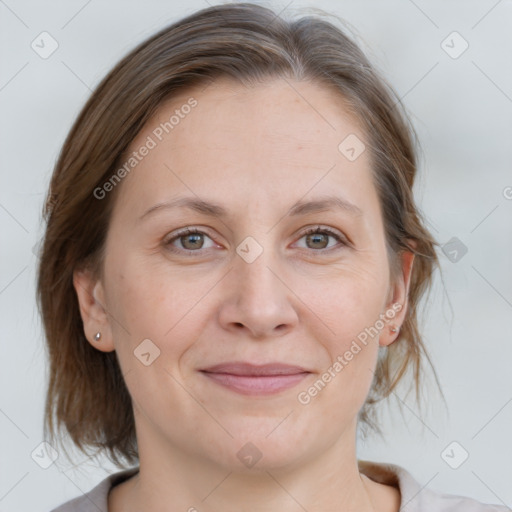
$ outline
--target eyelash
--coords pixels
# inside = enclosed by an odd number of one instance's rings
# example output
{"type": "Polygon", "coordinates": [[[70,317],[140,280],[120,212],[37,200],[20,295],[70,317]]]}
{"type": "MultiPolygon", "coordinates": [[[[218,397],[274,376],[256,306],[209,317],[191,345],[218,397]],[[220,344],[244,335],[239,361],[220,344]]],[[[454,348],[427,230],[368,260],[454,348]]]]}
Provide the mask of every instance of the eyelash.
{"type": "MultiPolygon", "coordinates": [[[[205,235],[211,239],[211,237],[206,233],[195,228],[187,228],[179,232],[172,237],[167,239],[164,244],[170,252],[194,256],[201,255],[201,249],[196,250],[182,249],[178,249],[172,246],[171,243],[187,235],[196,235],[194,234],[205,235]]],[[[345,239],[336,232],[326,227],[318,226],[314,228],[310,228],[301,235],[300,239],[308,235],[317,233],[329,235],[336,239],[341,245],[341,247],[332,247],[318,250],[312,249],[311,250],[318,253],[322,253],[329,252],[333,250],[338,250],[348,245],[345,239]]]]}

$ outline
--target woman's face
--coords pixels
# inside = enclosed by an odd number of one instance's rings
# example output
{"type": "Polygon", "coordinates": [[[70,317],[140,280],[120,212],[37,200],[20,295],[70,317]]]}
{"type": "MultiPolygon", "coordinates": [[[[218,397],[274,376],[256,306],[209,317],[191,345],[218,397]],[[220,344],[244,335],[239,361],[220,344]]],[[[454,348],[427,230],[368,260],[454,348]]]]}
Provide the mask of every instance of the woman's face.
{"type": "Polygon", "coordinates": [[[256,462],[258,468],[280,467],[310,459],[333,448],[353,450],[356,419],[372,383],[379,345],[387,345],[397,337],[388,328],[403,321],[404,304],[412,259],[409,252],[402,261],[402,274],[392,283],[378,196],[371,177],[369,155],[362,145],[366,137],[336,94],[313,83],[276,80],[248,88],[223,78],[203,88],[192,89],[164,104],[131,145],[128,153],[137,152],[120,184],[107,238],[103,280],[96,282],[77,272],[75,284],[81,301],[86,334],[102,331],[101,343],[90,342],[102,351],[116,350],[134,408],[139,446],[141,454],[177,454],[239,470],[256,462]],[[87,312],[84,289],[97,299],[87,312]],[[318,227],[320,233],[306,234],[318,227]]]}

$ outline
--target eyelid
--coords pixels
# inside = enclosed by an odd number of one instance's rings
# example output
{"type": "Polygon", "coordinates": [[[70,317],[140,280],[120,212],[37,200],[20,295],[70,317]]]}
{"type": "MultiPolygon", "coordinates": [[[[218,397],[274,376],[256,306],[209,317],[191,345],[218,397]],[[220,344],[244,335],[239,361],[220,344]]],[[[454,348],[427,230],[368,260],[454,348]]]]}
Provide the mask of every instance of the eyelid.
{"type": "Polygon", "coordinates": [[[171,252],[185,254],[197,253],[199,254],[205,251],[202,249],[195,250],[184,249],[180,249],[172,247],[171,243],[188,234],[193,234],[204,235],[211,239],[215,243],[216,243],[212,236],[204,228],[200,228],[195,226],[188,226],[179,230],[171,233],[169,235],[165,236],[162,242],[164,246],[170,250],[171,252]]]}
{"type": "Polygon", "coordinates": [[[338,245],[328,248],[316,250],[310,250],[319,254],[323,253],[327,253],[333,250],[337,250],[341,248],[340,245],[346,247],[351,246],[351,243],[347,237],[336,229],[327,226],[317,225],[315,227],[311,227],[307,228],[303,231],[299,237],[299,240],[308,235],[318,233],[327,235],[336,239],[338,243],[338,245]]]}
{"type": "MultiPolygon", "coordinates": [[[[322,233],[336,239],[338,244],[332,247],[314,250],[316,249],[299,248],[302,250],[307,250],[320,255],[352,245],[349,239],[342,233],[332,228],[316,224],[318,225],[306,227],[300,234],[297,241],[310,234],[318,233],[322,233]]],[[[217,244],[214,239],[205,228],[201,228],[194,226],[188,226],[170,234],[163,239],[163,244],[170,252],[188,255],[195,253],[200,256],[204,251],[212,248],[194,250],[174,248],[171,243],[188,234],[193,234],[204,235],[211,239],[213,243],[217,244]]]]}

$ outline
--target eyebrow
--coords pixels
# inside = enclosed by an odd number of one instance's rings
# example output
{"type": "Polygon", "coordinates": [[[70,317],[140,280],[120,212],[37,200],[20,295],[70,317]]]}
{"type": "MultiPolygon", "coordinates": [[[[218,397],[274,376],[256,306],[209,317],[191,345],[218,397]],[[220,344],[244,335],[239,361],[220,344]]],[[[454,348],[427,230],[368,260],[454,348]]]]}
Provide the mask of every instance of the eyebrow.
{"type": "MultiPolygon", "coordinates": [[[[363,216],[363,212],[358,206],[341,197],[335,196],[322,196],[321,198],[308,201],[298,201],[289,209],[286,215],[293,216],[304,215],[319,212],[325,212],[334,209],[343,211],[355,217],[363,216]]],[[[146,218],[159,211],[177,208],[186,208],[208,216],[220,218],[225,218],[229,216],[229,212],[224,207],[217,203],[207,201],[192,197],[180,197],[170,201],[159,203],[151,207],[141,216],[139,220],[146,218]]]]}

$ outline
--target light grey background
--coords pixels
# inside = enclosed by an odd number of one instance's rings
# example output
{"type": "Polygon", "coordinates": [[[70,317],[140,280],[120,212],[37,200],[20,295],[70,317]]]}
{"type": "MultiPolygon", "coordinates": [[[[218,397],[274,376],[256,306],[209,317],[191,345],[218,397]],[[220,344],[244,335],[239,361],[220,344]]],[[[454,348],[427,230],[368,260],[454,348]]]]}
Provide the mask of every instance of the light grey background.
{"type": "MultiPolygon", "coordinates": [[[[403,418],[393,406],[383,416],[386,441],[375,438],[359,444],[359,458],[403,464],[423,485],[438,491],[469,496],[485,502],[512,505],[512,371],[512,169],[512,2],[507,0],[453,1],[400,0],[392,1],[315,1],[315,6],[344,18],[357,32],[359,42],[400,95],[412,117],[424,149],[415,195],[437,240],[444,245],[455,236],[469,251],[455,263],[440,251],[444,281],[438,276],[424,322],[424,334],[449,405],[446,412],[437,394],[431,391],[427,413],[421,421],[412,397],[402,389],[395,395],[406,404],[403,418]],[[456,30],[470,46],[457,58],[452,58],[465,42],[456,36],[445,39],[456,30]],[[470,457],[456,469],[449,467],[461,460],[465,449],[470,457]]],[[[2,239],[0,287],[2,378],[0,401],[0,511],[46,511],[94,486],[115,468],[104,461],[91,461],[80,455],[74,468],[62,456],[46,470],[34,462],[30,455],[42,441],[42,422],[46,380],[45,353],[34,295],[36,256],[33,251],[42,233],[41,208],[49,177],[67,132],[91,90],[123,55],[158,29],[211,3],[204,1],[125,1],[73,0],[48,2],[0,0],[0,146],[1,177],[0,216],[2,239]],[[30,46],[46,30],[60,45],[53,54],[44,60],[30,46]]],[[[312,3],[296,1],[260,3],[290,12],[312,3]]]]}

